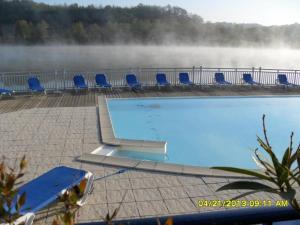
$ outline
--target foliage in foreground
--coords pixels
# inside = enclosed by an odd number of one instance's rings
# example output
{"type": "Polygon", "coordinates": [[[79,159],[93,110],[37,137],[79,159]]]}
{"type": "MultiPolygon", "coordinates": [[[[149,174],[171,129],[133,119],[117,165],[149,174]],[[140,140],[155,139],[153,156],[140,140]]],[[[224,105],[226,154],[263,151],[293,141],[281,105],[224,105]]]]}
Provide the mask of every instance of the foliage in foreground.
{"type": "Polygon", "coordinates": [[[75,224],[76,214],[80,207],[77,203],[83,196],[87,183],[87,179],[84,179],[79,185],[75,186],[69,190],[68,190],[59,198],[60,202],[62,202],[64,206],[63,207],[58,213],[52,224],[53,225],[60,225],[62,224],[67,225],[71,225],[75,224]]]}
{"type": "Polygon", "coordinates": [[[19,212],[21,207],[25,204],[26,198],[26,193],[21,194],[23,195],[18,196],[18,192],[16,186],[17,185],[21,184],[20,180],[24,175],[24,171],[27,164],[26,160],[24,155],[19,164],[18,168],[12,168],[6,165],[4,158],[0,164],[0,223],[6,223],[11,224],[20,216],[19,212]]]}
{"type": "Polygon", "coordinates": [[[262,183],[253,181],[239,181],[230,183],[221,187],[217,191],[238,189],[251,190],[235,198],[239,198],[251,194],[263,191],[266,192],[279,194],[282,198],[287,199],[293,208],[300,211],[300,207],[295,197],[296,193],[295,186],[300,186],[300,144],[294,151],[293,144],[293,137],[294,133],[292,132],[290,136],[290,142],[281,160],[279,160],[273,151],[268,138],[265,123],[265,116],[264,114],[262,119],[263,125],[263,130],[264,138],[257,137],[257,141],[268,158],[265,158],[256,148],[255,151],[254,159],[256,163],[262,170],[261,172],[239,168],[231,167],[213,167],[211,168],[245,175],[249,175],[260,179],[267,182],[262,183]]]}
{"type": "MultiPolygon", "coordinates": [[[[19,197],[17,185],[18,187],[22,182],[19,180],[24,176],[27,163],[25,156],[24,155],[19,164],[18,168],[11,168],[7,166],[4,159],[2,161],[0,164],[0,224],[5,223],[12,224],[21,216],[20,211],[21,207],[25,205],[26,199],[26,193],[24,193],[19,197]]],[[[87,180],[85,178],[80,184],[73,187],[63,193],[59,198],[59,202],[61,202],[64,207],[59,207],[58,211],[56,211],[56,216],[51,225],[74,225],[76,221],[76,215],[80,207],[77,203],[83,196],[87,184],[87,180]]],[[[118,208],[114,210],[112,214],[108,213],[104,218],[102,218],[107,225],[112,225],[116,224],[113,221],[116,217],[120,209],[122,203],[125,197],[126,193],[125,193],[121,202],[118,208]]],[[[163,225],[173,225],[173,219],[169,217],[163,225]]],[[[157,217],[157,224],[161,225],[160,221],[157,217]]]]}

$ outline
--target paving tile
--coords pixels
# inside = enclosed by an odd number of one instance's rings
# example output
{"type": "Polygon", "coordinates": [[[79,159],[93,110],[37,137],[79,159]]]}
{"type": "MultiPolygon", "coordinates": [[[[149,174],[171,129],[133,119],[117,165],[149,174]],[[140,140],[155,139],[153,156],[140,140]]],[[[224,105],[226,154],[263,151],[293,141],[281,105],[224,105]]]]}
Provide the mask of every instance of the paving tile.
{"type": "Polygon", "coordinates": [[[159,190],[161,194],[163,199],[172,199],[185,198],[189,196],[187,194],[183,187],[169,187],[167,188],[159,188],[159,190]]]}
{"type": "Polygon", "coordinates": [[[178,176],[177,178],[182,185],[190,185],[205,184],[202,178],[201,177],[189,176],[178,176]]]}
{"type": "Polygon", "coordinates": [[[160,187],[168,187],[181,186],[181,184],[177,178],[177,176],[167,175],[158,175],[160,176],[155,176],[155,179],[157,183],[159,186],[160,187]]]}
{"type": "Polygon", "coordinates": [[[107,204],[98,204],[96,208],[95,205],[86,205],[80,208],[79,213],[78,221],[84,221],[99,220],[106,215],[108,211],[107,206],[107,204]]]}
{"type": "Polygon", "coordinates": [[[158,184],[157,184],[155,179],[151,177],[149,178],[136,178],[130,179],[130,181],[132,189],[136,189],[149,188],[154,188],[158,187],[158,184]]]}
{"type": "MultiPolygon", "coordinates": [[[[215,192],[220,188],[226,184],[228,183],[215,183],[213,184],[208,184],[207,186],[214,192],[215,192]]],[[[218,191],[219,194],[237,194],[241,193],[237,190],[225,190],[221,191],[218,191]]]]}
{"type": "Polygon", "coordinates": [[[144,178],[153,177],[155,173],[156,174],[155,172],[148,172],[135,170],[131,170],[127,172],[129,178],[144,178]]]}
{"type": "Polygon", "coordinates": [[[228,179],[227,178],[211,177],[207,177],[203,176],[203,178],[202,178],[205,183],[208,184],[221,183],[228,182],[228,179]]]}
{"type": "Polygon", "coordinates": [[[129,179],[125,179],[127,178],[123,179],[106,179],[106,189],[109,190],[118,190],[131,189],[131,185],[129,179]]]}
{"type": "Polygon", "coordinates": [[[158,189],[137,189],[133,190],[133,193],[136,201],[147,201],[162,200],[162,197],[158,189]]]}
{"type": "Polygon", "coordinates": [[[119,203],[123,201],[124,202],[134,202],[135,200],[135,198],[133,194],[132,190],[108,190],[106,193],[107,202],[110,203],[119,203]]]}
{"type": "Polygon", "coordinates": [[[192,185],[188,186],[184,186],[184,189],[187,193],[189,197],[190,197],[207,196],[212,195],[215,193],[205,185],[192,185]]]}
{"type": "Polygon", "coordinates": [[[92,195],[93,196],[88,196],[88,203],[91,204],[103,204],[107,203],[106,194],[107,194],[106,191],[98,191],[100,192],[96,191],[98,192],[95,191],[92,195]]]}
{"type": "Polygon", "coordinates": [[[147,216],[155,216],[164,215],[168,214],[168,210],[165,203],[162,201],[145,201],[141,202],[137,202],[137,205],[140,216],[144,217],[147,216]]]}
{"type": "Polygon", "coordinates": [[[130,203],[124,202],[126,203],[118,204],[108,204],[108,209],[111,215],[116,209],[120,208],[119,209],[116,218],[117,219],[134,218],[139,217],[139,214],[137,204],[136,202],[128,202],[130,203]]]}
{"type": "Polygon", "coordinates": [[[168,209],[168,210],[171,214],[188,213],[194,212],[198,211],[198,210],[191,200],[190,198],[184,198],[182,199],[173,199],[165,200],[165,203],[168,209]]]}

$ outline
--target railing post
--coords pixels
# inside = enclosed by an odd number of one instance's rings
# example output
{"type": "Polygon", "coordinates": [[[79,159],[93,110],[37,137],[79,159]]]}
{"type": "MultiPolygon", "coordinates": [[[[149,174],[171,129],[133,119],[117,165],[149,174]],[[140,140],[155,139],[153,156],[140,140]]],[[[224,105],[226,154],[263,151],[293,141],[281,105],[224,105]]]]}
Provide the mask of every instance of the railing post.
{"type": "MultiPolygon", "coordinates": [[[[141,69],[139,66],[137,69],[138,76],[140,81],[143,82],[143,76],[141,74],[141,69]]],[[[145,85],[148,86],[149,85],[148,82],[148,78],[146,73],[145,81],[146,81],[145,85]]]]}
{"type": "Polygon", "coordinates": [[[177,72],[176,68],[174,68],[174,72],[175,82],[175,87],[178,83],[178,82],[176,78],[176,74],[177,72]]]}
{"type": "Polygon", "coordinates": [[[258,83],[261,83],[261,75],[262,69],[263,68],[259,67],[259,78],[258,83]]]}
{"type": "MultiPolygon", "coordinates": [[[[27,79],[25,77],[25,81],[24,82],[26,83],[26,79],[27,81],[31,76],[31,72],[29,70],[27,79]]],[[[23,90],[24,91],[26,91],[26,84],[25,85],[24,83],[23,90]]],[[[37,74],[36,77],[38,78],[37,74]]]]}
{"type": "Polygon", "coordinates": [[[280,72],[280,70],[277,70],[277,78],[275,75],[275,85],[277,80],[278,75],[280,72]]]}
{"type": "MultiPolygon", "coordinates": [[[[294,79],[293,83],[296,84],[297,70],[295,70],[294,75],[294,79]]],[[[298,84],[298,83],[297,82],[297,84],[298,84]]]]}
{"type": "Polygon", "coordinates": [[[202,84],[202,72],[203,68],[204,67],[200,66],[200,79],[199,82],[201,86],[202,84]]]}
{"type": "Polygon", "coordinates": [[[1,86],[4,87],[4,73],[1,73],[1,86]]]}
{"type": "Polygon", "coordinates": [[[195,83],[195,66],[193,66],[192,71],[193,83],[195,83]]]}
{"type": "Polygon", "coordinates": [[[89,90],[89,85],[88,76],[89,78],[88,72],[84,73],[82,71],[81,75],[82,73],[84,77],[86,82],[87,87],[89,90]]]}
{"type": "MultiPolygon", "coordinates": [[[[252,67],[251,71],[251,75],[254,80],[256,80],[255,73],[255,67],[252,67]]],[[[242,77],[242,83],[246,82],[244,81],[242,77]]]]}
{"type": "Polygon", "coordinates": [[[237,84],[237,80],[239,80],[237,78],[238,70],[239,69],[235,68],[235,78],[234,83],[237,84]]]}
{"type": "Polygon", "coordinates": [[[58,86],[57,75],[57,70],[54,71],[55,87],[57,93],[58,90],[58,86]]]}
{"type": "Polygon", "coordinates": [[[64,68],[63,73],[63,80],[64,92],[66,89],[66,78],[65,80],[66,76],[66,71],[64,68]]]}

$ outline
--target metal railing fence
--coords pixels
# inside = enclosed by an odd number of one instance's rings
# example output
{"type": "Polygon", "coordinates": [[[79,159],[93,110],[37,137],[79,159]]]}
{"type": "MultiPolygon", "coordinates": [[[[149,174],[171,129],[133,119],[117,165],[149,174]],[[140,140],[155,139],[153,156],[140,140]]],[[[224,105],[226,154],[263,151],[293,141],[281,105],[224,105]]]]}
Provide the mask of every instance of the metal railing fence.
{"type": "Polygon", "coordinates": [[[6,88],[20,92],[28,91],[28,86],[27,81],[29,77],[37,76],[44,88],[48,90],[66,90],[74,88],[73,77],[77,74],[82,74],[85,78],[87,84],[89,88],[95,88],[95,75],[101,73],[105,74],[108,80],[112,85],[114,87],[126,87],[125,75],[129,73],[134,73],[140,82],[145,86],[156,86],[156,79],[155,77],[158,72],[165,73],[168,80],[172,85],[179,85],[179,81],[178,76],[180,72],[188,72],[191,81],[192,81],[197,85],[214,85],[214,79],[215,73],[220,72],[224,74],[226,80],[235,85],[244,85],[242,78],[244,73],[250,73],[254,80],[265,86],[271,86],[276,85],[276,81],[278,74],[285,74],[290,82],[300,86],[300,70],[274,69],[250,68],[211,68],[198,66],[187,68],[135,68],[113,69],[101,69],[97,71],[71,71],[65,70],[18,72],[0,72],[0,88],[6,88]]]}

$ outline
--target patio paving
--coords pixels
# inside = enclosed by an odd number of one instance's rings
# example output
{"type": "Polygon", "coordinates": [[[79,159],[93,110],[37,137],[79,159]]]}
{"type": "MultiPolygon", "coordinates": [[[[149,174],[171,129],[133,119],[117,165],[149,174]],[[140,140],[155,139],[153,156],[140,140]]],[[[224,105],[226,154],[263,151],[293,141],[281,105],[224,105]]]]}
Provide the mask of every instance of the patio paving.
{"type": "MultiPolygon", "coordinates": [[[[72,107],[63,107],[54,104],[46,108],[41,107],[23,108],[0,114],[0,155],[5,156],[7,163],[12,166],[25,154],[29,165],[24,181],[29,181],[54,167],[62,165],[89,170],[99,177],[118,171],[120,168],[109,166],[79,162],[75,159],[85,153],[89,153],[100,146],[100,135],[97,120],[97,109],[95,105],[85,106],[73,104],[72,107]]],[[[204,212],[214,210],[225,210],[224,208],[214,207],[198,207],[198,200],[228,200],[243,192],[237,191],[214,192],[217,188],[236,179],[225,177],[201,176],[192,176],[168,173],[155,172],[133,169],[124,173],[95,181],[93,191],[88,198],[88,203],[79,210],[77,221],[84,222],[99,221],[109,211],[111,212],[121,204],[120,211],[117,218],[139,218],[204,212]]],[[[54,215],[49,207],[38,214],[35,224],[51,224],[54,215]]],[[[264,193],[253,194],[248,199],[276,201],[279,197],[264,193]]],[[[0,105],[9,107],[9,101],[0,101],[0,105]]]]}

